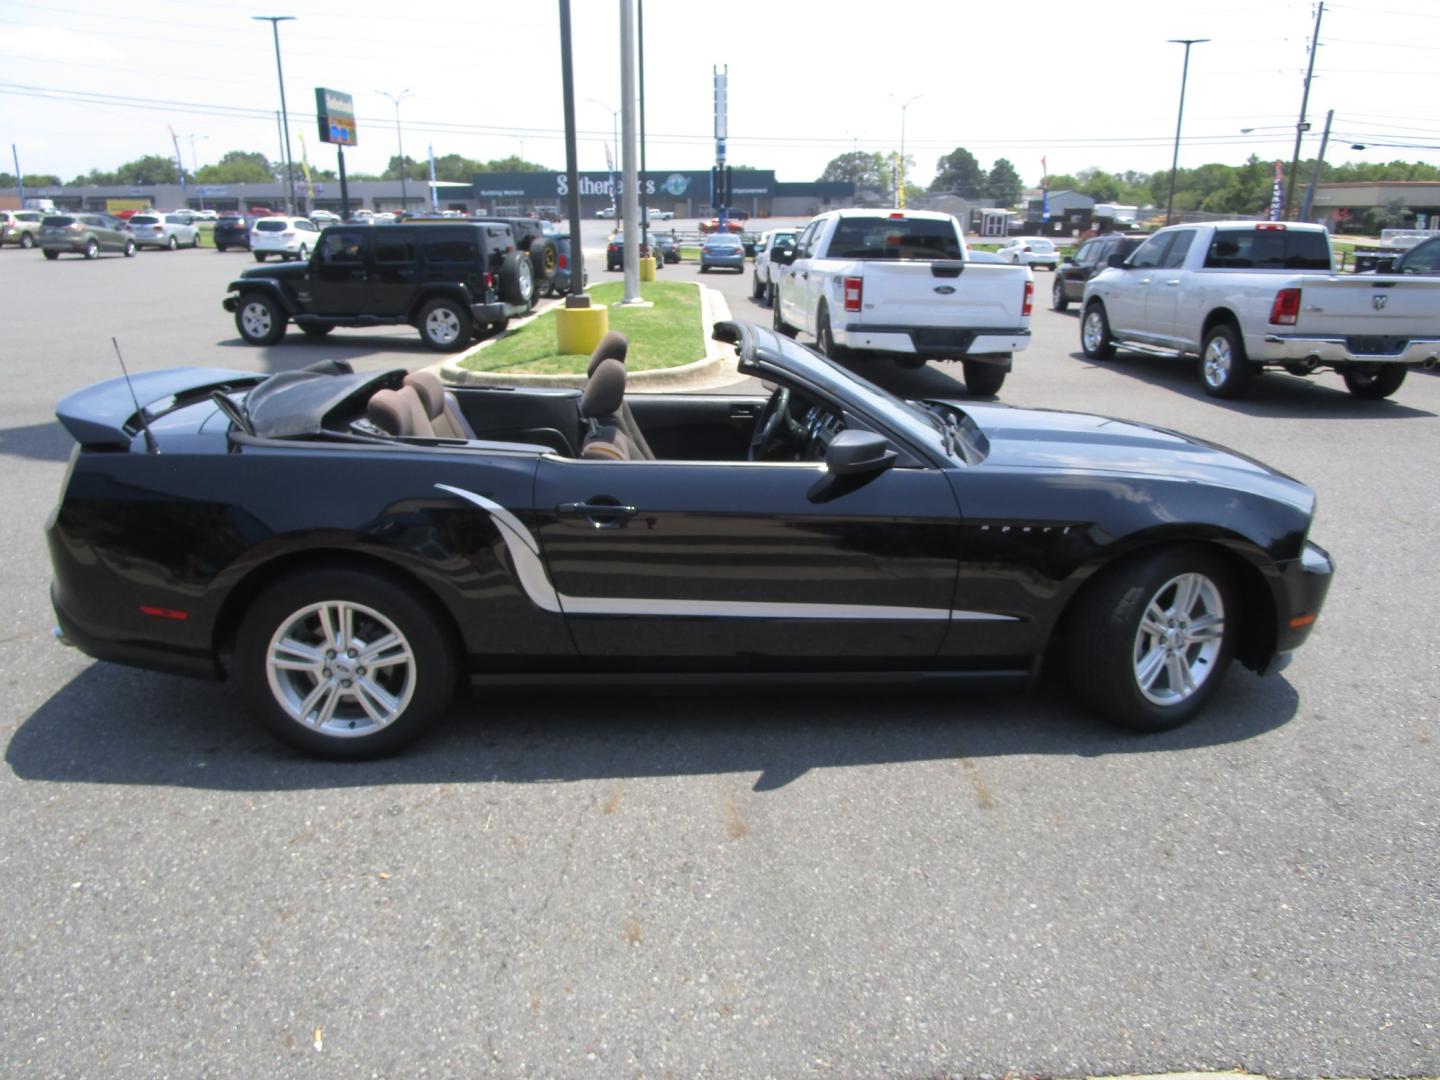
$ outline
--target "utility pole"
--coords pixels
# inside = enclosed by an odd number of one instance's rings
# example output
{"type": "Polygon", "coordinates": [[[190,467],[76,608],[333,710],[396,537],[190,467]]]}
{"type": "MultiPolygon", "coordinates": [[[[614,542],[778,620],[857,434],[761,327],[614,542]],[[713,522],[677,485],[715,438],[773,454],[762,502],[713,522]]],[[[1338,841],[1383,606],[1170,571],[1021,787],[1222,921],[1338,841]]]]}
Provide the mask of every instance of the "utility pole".
{"type": "Polygon", "coordinates": [[[1289,174],[1287,178],[1284,217],[1292,217],[1293,195],[1303,134],[1308,127],[1306,116],[1309,95],[1318,46],[1318,39],[1324,8],[1324,1],[1318,3],[1307,71],[1305,78],[1299,117],[1297,121],[1295,144],[1289,174]]]}
{"type": "Polygon", "coordinates": [[[1167,226],[1171,224],[1173,216],[1173,207],[1183,114],[1185,96],[1188,79],[1188,63],[1191,47],[1196,44],[1207,42],[1211,39],[1169,39],[1168,43],[1178,43],[1184,46],[1184,60],[1182,70],[1182,80],[1177,118],[1177,123],[1167,201],[1165,222],[1167,226]]]}
{"type": "Polygon", "coordinates": [[[289,213],[294,215],[297,209],[296,203],[293,162],[291,157],[288,130],[288,113],[286,105],[282,65],[278,35],[278,21],[294,21],[295,17],[289,16],[252,16],[253,21],[271,21],[281,105],[280,116],[281,122],[283,159],[287,176],[289,196],[289,213]]]}
{"type": "Polygon", "coordinates": [[[1320,147],[1315,162],[1310,181],[1305,194],[1300,216],[1300,221],[1309,221],[1315,191],[1321,172],[1329,140],[1334,112],[1332,108],[1327,114],[1320,147]]]}

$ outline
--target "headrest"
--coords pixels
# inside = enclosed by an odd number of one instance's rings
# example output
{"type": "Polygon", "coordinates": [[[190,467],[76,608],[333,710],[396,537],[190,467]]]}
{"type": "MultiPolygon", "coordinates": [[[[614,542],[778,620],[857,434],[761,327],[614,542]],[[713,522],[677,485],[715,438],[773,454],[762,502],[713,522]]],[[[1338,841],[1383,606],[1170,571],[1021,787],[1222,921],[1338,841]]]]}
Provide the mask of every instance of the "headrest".
{"type": "Polygon", "coordinates": [[[434,420],[441,416],[445,408],[444,389],[440,379],[432,371],[422,370],[408,374],[403,382],[416,391],[429,418],[434,420]]]}
{"type": "Polygon", "coordinates": [[[610,358],[601,361],[590,376],[581,397],[580,410],[583,417],[602,419],[610,417],[619,412],[623,404],[626,380],[626,370],[618,359],[610,358]]]}
{"type": "Polygon", "coordinates": [[[624,334],[617,331],[609,331],[603,337],[593,352],[587,370],[587,375],[592,375],[602,362],[607,359],[616,359],[622,364],[626,361],[628,349],[628,341],[624,334]]]}
{"type": "Polygon", "coordinates": [[[389,435],[410,436],[426,433],[430,425],[419,396],[412,387],[404,386],[397,390],[384,389],[374,392],[367,405],[367,419],[389,435]]]}

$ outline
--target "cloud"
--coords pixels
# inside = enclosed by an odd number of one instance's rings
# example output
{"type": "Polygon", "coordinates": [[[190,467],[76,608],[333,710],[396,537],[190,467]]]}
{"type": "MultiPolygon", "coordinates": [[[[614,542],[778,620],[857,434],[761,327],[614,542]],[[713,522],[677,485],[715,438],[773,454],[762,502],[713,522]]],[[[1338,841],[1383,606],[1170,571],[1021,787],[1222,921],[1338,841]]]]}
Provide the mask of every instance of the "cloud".
{"type": "Polygon", "coordinates": [[[7,50],[35,58],[51,60],[112,60],[123,59],[123,54],[108,42],[96,36],[76,33],[66,28],[57,26],[23,26],[6,36],[7,50]]]}

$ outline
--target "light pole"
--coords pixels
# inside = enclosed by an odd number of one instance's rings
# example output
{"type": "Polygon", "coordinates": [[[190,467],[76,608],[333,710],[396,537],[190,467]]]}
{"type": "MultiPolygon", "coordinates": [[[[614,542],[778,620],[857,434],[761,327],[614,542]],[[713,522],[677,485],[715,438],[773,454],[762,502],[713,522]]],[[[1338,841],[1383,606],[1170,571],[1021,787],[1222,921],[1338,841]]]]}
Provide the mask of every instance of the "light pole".
{"type": "MultiPolygon", "coordinates": [[[[586,102],[596,104],[612,114],[612,141],[611,146],[615,155],[619,154],[618,135],[618,117],[621,110],[610,108],[606,103],[594,98],[587,98],[586,102]]],[[[616,211],[617,222],[619,216],[617,195],[614,184],[614,166],[612,160],[607,160],[611,177],[612,210],[616,211]]]]}
{"type": "Polygon", "coordinates": [[[1168,43],[1184,44],[1185,50],[1177,123],[1166,213],[1166,226],[1172,223],[1173,205],[1184,104],[1186,86],[1188,79],[1188,63],[1191,45],[1208,42],[1212,39],[1168,39],[1168,43]]]}
{"type": "Polygon", "coordinates": [[[278,22],[283,21],[294,21],[295,17],[289,16],[252,16],[253,21],[271,21],[280,93],[283,137],[284,163],[288,182],[289,200],[289,211],[293,215],[296,209],[296,202],[293,165],[288,134],[288,117],[285,96],[283,74],[278,36],[278,22]]]}
{"type": "Polygon", "coordinates": [[[384,91],[376,91],[391,101],[394,105],[396,118],[397,142],[402,190],[402,213],[408,204],[408,192],[405,157],[403,151],[403,138],[400,117],[400,104],[414,93],[408,88],[396,94],[384,91]]]}
{"type": "MultiPolygon", "coordinates": [[[[197,138],[203,140],[207,139],[208,135],[198,135],[195,133],[189,133],[187,137],[189,141],[192,153],[192,176],[198,172],[198,161],[195,144],[197,138]]],[[[205,200],[202,193],[200,196],[200,209],[205,209],[205,200]]]]}
{"type": "Polygon", "coordinates": [[[900,105],[902,119],[900,145],[900,154],[897,185],[897,208],[903,209],[905,205],[905,147],[906,111],[911,103],[923,96],[923,94],[918,94],[902,101],[892,93],[889,97],[900,105]]]}

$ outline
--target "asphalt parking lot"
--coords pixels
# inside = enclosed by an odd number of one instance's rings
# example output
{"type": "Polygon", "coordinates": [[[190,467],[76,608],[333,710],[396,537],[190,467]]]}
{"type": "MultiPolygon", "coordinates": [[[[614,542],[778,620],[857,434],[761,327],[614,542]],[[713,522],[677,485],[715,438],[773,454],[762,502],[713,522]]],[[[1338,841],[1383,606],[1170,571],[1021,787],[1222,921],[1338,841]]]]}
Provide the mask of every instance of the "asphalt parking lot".
{"type": "MultiPolygon", "coordinates": [[[[1267,376],[1239,403],[1205,398],[1192,363],[1131,356],[1096,364],[1079,355],[1077,317],[1036,304],[1033,347],[1019,356],[1001,401],[1137,418],[1218,441],[1303,479],[1320,497],[1314,534],[1339,567],[1322,620],[1287,672],[1264,680],[1237,669],[1203,718],[1178,732],[1140,738],[1095,725],[1052,688],[1008,697],[818,685],[796,691],[478,691],[403,758],[350,766],[301,759],[263,736],[229,688],[96,663],[51,641],[43,526],[62,483],[70,441],[53,419],[58,397],[116,373],[112,335],[133,371],[192,364],[279,371],[337,355],[368,367],[424,367],[438,359],[409,327],[245,347],[219,300],[249,256],[204,250],[56,262],[1,249],[0,449],[5,465],[3,667],[9,692],[0,783],[0,1075],[802,1076],[1076,1075],[1238,1069],[1288,1076],[1440,1076],[1440,731],[1440,666],[1432,643],[1440,524],[1440,377],[1413,374],[1391,401],[1353,400],[1337,376],[1267,376]]],[[[911,396],[959,392],[959,366],[907,372],[870,361],[876,380],[911,396]]],[[[770,311],[749,299],[749,274],[703,278],[726,293],[734,316],[768,324],[770,311]]],[[[665,268],[662,280],[696,278],[694,263],[665,268]]]]}

